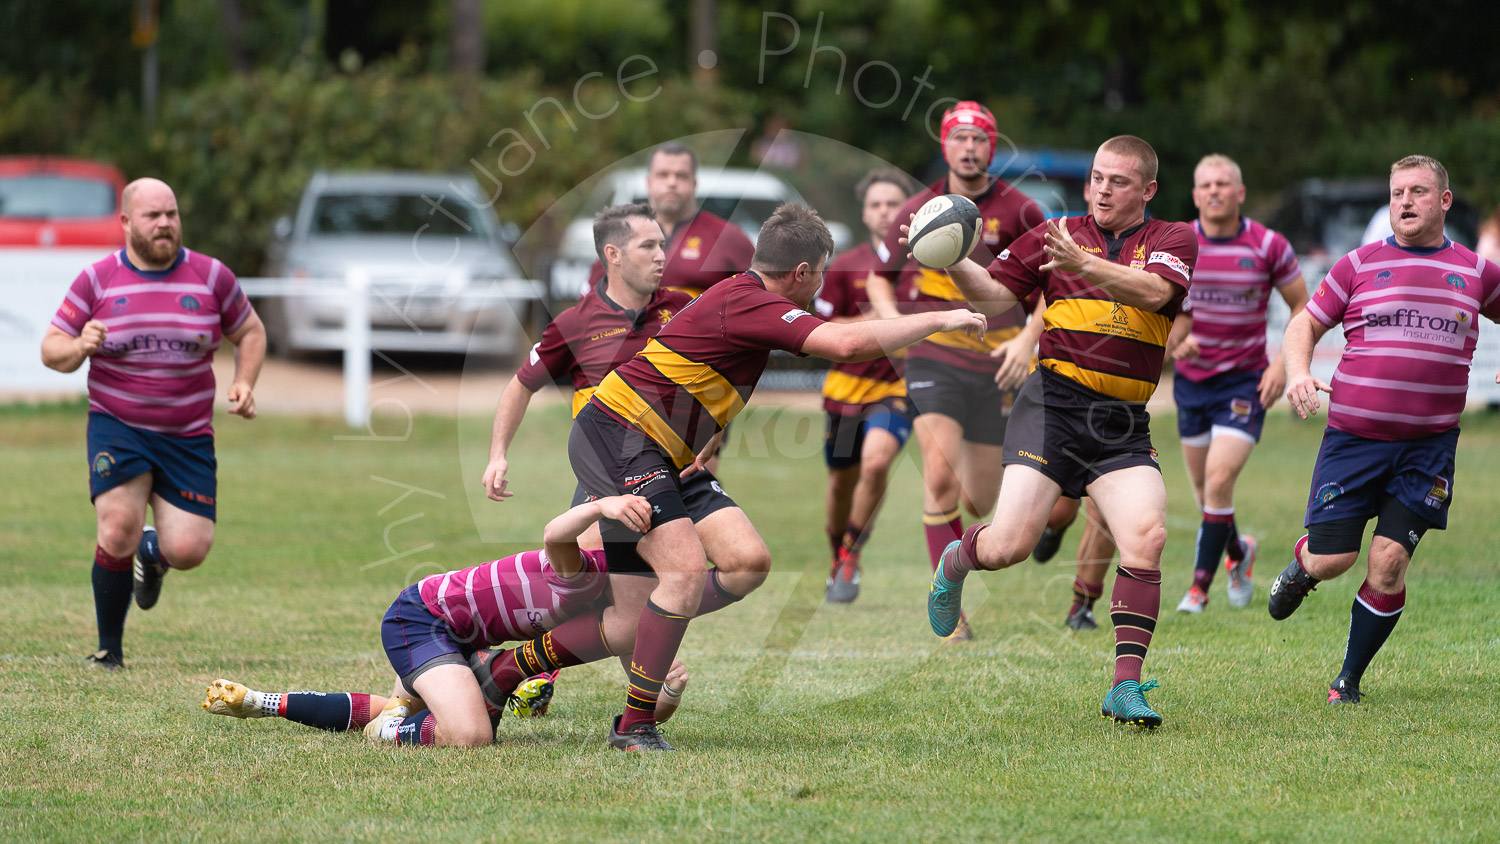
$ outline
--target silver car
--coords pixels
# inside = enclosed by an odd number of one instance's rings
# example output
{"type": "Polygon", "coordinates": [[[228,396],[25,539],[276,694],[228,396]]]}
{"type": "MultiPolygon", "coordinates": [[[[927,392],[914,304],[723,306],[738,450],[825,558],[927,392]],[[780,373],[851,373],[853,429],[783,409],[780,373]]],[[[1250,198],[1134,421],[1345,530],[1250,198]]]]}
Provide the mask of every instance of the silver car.
{"type": "Polygon", "coordinates": [[[302,195],[296,217],[277,220],[276,237],[268,253],[267,274],[282,279],[278,290],[290,293],[258,302],[272,350],[278,353],[344,348],[344,319],[354,295],[350,280],[357,277],[367,285],[372,349],[513,355],[527,342],[521,329],[533,304],[539,301],[545,287],[524,278],[511,254],[503,231],[472,176],[391,172],[318,173],[313,176],[302,195]]]}

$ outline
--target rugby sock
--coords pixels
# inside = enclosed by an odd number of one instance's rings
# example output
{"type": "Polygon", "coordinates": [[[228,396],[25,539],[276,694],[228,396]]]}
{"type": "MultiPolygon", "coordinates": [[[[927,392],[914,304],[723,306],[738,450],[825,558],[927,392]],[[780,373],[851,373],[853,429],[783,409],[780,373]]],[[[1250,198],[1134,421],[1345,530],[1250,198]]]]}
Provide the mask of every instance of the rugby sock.
{"type": "Polygon", "coordinates": [[[497,689],[508,694],[527,678],[562,668],[601,660],[612,655],[602,633],[603,613],[599,612],[570,619],[542,636],[505,651],[488,661],[491,677],[497,689]]]}
{"type": "Polygon", "coordinates": [[[1091,611],[1098,598],[1102,596],[1103,584],[1092,584],[1087,582],[1081,577],[1075,577],[1073,588],[1073,603],[1075,607],[1082,606],[1091,611]]]}
{"type": "Polygon", "coordinates": [[[1246,547],[1241,540],[1237,525],[1233,519],[1231,510],[1231,516],[1228,539],[1226,545],[1226,552],[1232,561],[1239,562],[1243,560],[1247,551],[1246,547]]]}
{"type": "Polygon", "coordinates": [[[1120,565],[1112,592],[1111,619],[1114,626],[1116,639],[1114,685],[1126,680],[1140,680],[1143,661],[1149,648],[1160,607],[1160,592],[1161,572],[1120,565]]]}
{"type": "Polygon", "coordinates": [[[978,569],[977,558],[977,542],[979,534],[990,527],[989,523],[980,523],[971,526],[961,537],[957,554],[943,560],[942,567],[942,576],[952,584],[960,583],[968,573],[978,569]]]}
{"type": "Polygon", "coordinates": [[[126,616],[132,601],[133,580],[132,567],[132,556],[112,557],[100,546],[96,546],[95,559],[91,577],[99,639],[99,648],[117,655],[123,655],[123,632],[126,616]]]}
{"type": "Polygon", "coordinates": [[[1233,509],[1222,511],[1204,507],[1202,521],[1196,538],[1195,565],[1193,583],[1206,593],[1209,589],[1234,528],[1233,509]]]}
{"type": "Polygon", "coordinates": [[[844,540],[843,535],[831,531],[826,534],[829,541],[831,553],[836,562],[839,552],[844,546],[844,540]]]}
{"type": "Polygon", "coordinates": [[[662,684],[687,630],[689,619],[684,616],[668,612],[649,601],[641,613],[635,646],[631,662],[626,706],[618,727],[622,733],[639,723],[655,723],[655,708],[662,684]]]}
{"type": "Polygon", "coordinates": [[[397,744],[429,746],[435,742],[435,718],[430,710],[424,709],[411,715],[400,723],[396,728],[394,738],[397,744]]]}
{"type": "Polygon", "coordinates": [[[868,538],[867,526],[860,526],[851,521],[847,524],[841,540],[841,548],[853,554],[859,554],[868,538]]]}
{"type": "Polygon", "coordinates": [[[923,520],[927,546],[931,563],[934,571],[939,564],[943,551],[948,544],[961,538],[964,529],[959,509],[955,509],[949,512],[940,514],[924,513],[923,520]]]}
{"type": "Polygon", "coordinates": [[[1378,593],[1367,580],[1361,585],[1352,604],[1349,633],[1345,656],[1340,676],[1347,678],[1352,685],[1357,686],[1369,663],[1382,646],[1398,622],[1404,608],[1406,590],[1393,594],[1378,593]]]}
{"type": "Polygon", "coordinates": [[[260,706],[268,715],[274,715],[315,728],[331,731],[343,731],[361,729],[372,719],[369,694],[356,693],[296,692],[281,694],[258,693],[260,706]]]}
{"type": "Polygon", "coordinates": [[[699,617],[722,609],[743,599],[744,596],[736,595],[728,590],[722,583],[720,579],[720,571],[716,568],[709,572],[695,617],[699,617]]]}

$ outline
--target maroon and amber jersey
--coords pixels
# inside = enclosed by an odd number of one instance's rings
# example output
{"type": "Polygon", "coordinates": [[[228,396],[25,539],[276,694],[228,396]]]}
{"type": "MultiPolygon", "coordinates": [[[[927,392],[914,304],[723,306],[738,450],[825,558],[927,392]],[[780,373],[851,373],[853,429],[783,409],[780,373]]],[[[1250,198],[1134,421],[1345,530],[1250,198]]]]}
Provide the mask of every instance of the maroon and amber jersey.
{"type": "MultiPolygon", "coordinates": [[[[912,196],[897,214],[898,224],[892,226],[883,243],[875,250],[878,263],[874,271],[893,283],[899,309],[905,312],[967,308],[971,307],[945,270],[928,269],[907,258],[908,248],[897,240],[905,236],[900,229],[923,204],[947,191],[947,177],[912,196]]],[[[982,219],[980,238],[970,257],[981,266],[987,265],[999,251],[1029,229],[1044,222],[1045,216],[1037,204],[1009,183],[997,178],[988,191],[974,200],[982,219]]],[[[909,358],[925,358],[974,371],[994,373],[1000,364],[988,355],[1000,344],[1016,335],[1027,320],[1027,309],[1016,308],[991,318],[983,339],[976,339],[962,331],[934,334],[909,349],[909,358]]]]}
{"type": "MultiPolygon", "coordinates": [[[[684,292],[694,298],[718,282],[745,271],[749,268],[754,254],[754,245],[739,227],[711,213],[700,210],[692,219],[677,226],[667,240],[664,272],[661,284],[665,288],[684,292]]],[[[603,278],[603,266],[596,260],[590,275],[591,286],[603,278]]]]}
{"type": "MultiPolygon", "coordinates": [[[[829,369],[823,385],[824,407],[829,412],[844,415],[859,414],[866,406],[890,397],[905,395],[905,385],[892,356],[883,356],[873,360],[853,363],[836,363],[829,369]]],[[[866,289],[867,278],[877,262],[875,250],[868,242],[838,255],[827,267],[822,286],[815,301],[815,308],[819,316],[829,319],[861,316],[869,310],[869,300],[866,289]]]]}
{"type": "Polygon", "coordinates": [[[572,406],[575,417],[605,376],[641,351],[647,343],[690,299],[686,294],[659,288],[645,308],[638,311],[628,311],[609,298],[601,281],[577,303],[559,314],[546,328],[517,373],[517,379],[528,389],[534,392],[566,376],[571,379],[575,391],[572,406]]]}
{"type": "Polygon", "coordinates": [[[677,314],[637,356],[605,377],[590,401],[624,424],[634,426],[659,445],[680,468],[690,464],[698,452],[746,406],[774,348],[799,354],[808,335],[824,321],[805,311],[789,299],[767,290],[759,275],[747,271],[712,287],[677,314]]]}
{"type": "Polygon", "coordinates": [[[987,269],[994,278],[1023,300],[1039,290],[1048,301],[1039,348],[1039,364],[1089,389],[1128,402],[1144,403],[1150,398],[1160,378],[1168,333],[1191,281],[1198,254],[1198,240],[1190,225],[1150,219],[1113,240],[1097,227],[1091,215],[1065,218],[1070,234],[1083,250],[1113,262],[1154,273],[1180,289],[1168,304],[1151,313],[1116,301],[1107,292],[1076,274],[1057,271],[1041,272],[1040,267],[1051,259],[1043,252],[1045,224],[1030,230],[997,256],[987,269]]]}

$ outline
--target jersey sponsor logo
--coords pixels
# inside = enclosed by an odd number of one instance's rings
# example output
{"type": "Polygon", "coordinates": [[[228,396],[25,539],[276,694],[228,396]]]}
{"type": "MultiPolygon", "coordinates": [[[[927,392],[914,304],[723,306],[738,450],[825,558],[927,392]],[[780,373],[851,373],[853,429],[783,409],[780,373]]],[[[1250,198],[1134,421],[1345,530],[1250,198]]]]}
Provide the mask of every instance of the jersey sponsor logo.
{"type": "MultiPolygon", "coordinates": [[[[631,494],[640,494],[642,490],[651,484],[666,477],[666,470],[659,469],[639,475],[629,476],[624,479],[624,486],[628,487],[631,494]]],[[[652,512],[657,512],[654,507],[652,512]]]]}
{"type": "Polygon", "coordinates": [[[1437,315],[1423,314],[1419,308],[1398,307],[1393,312],[1376,306],[1367,309],[1361,314],[1368,337],[1373,340],[1433,343],[1454,348],[1461,348],[1467,336],[1470,318],[1463,312],[1454,312],[1437,315]]]}
{"type": "Polygon", "coordinates": [[[151,356],[169,353],[184,353],[190,355],[197,353],[202,349],[206,336],[199,334],[192,340],[164,337],[154,334],[140,334],[134,336],[127,342],[123,341],[114,343],[106,342],[101,345],[100,353],[106,357],[118,357],[130,354],[138,354],[142,356],[151,356]]]}
{"type": "Polygon", "coordinates": [[[545,634],[548,629],[546,622],[547,613],[535,610],[525,609],[518,609],[512,611],[512,619],[517,630],[522,632],[529,631],[538,636],[545,634]]]}
{"type": "Polygon", "coordinates": [[[1190,290],[1189,297],[1195,303],[1207,303],[1231,305],[1240,305],[1253,304],[1258,300],[1260,292],[1258,288],[1252,288],[1236,290],[1227,290],[1197,285],[1190,290]]]}
{"type": "Polygon", "coordinates": [[[701,256],[701,251],[702,241],[700,237],[694,236],[686,239],[685,243],[679,253],[682,258],[689,260],[698,260],[701,256]]]}
{"type": "Polygon", "coordinates": [[[1191,271],[1185,262],[1168,252],[1162,251],[1151,253],[1148,263],[1162,264],[1177,272],[1186,280],[1191,278],[1191,271]]]}
{"type": "Polygon", "coordinates": [[[189,294],[185,294],[178,299],[179,304],[182,309],[191,313],[197,313],[200,309],[200,305],[197,299],[193,296],[189,294]]]}
{"type": "Polygon", "coordinates": [[[1018,450],[1017,453],[1019,457],[1029,459],[1045,465],[1049,465],[1047,460],[1040,456],[1025,450],[1018,450]]]}
{"type": "Polygon", "coordinates": [[[116,462],[115,458],[107,452],[102,451],[95,455],[91,462],[91,466],[94,474],[101,478],[105,478],[109,477],[116,462]]]}
{"type": "Polygon", "coordinates": [[[1439,475],[1433,477],[1433,486],[1429,491],[1424,499],[1424,503],[1429,507],[1436,508],[1441,508],[1450,495],[1450,480],[1439,475]]]}
{"type": "Polygon", "coordinates": [[[129,300],[128,297],[120,297],[111,301],[110,308],[111,315],[119,315],[125,313],[128,309],[129,300]]]}
{"type": "Polygon", "coordinates": [[[1323,505],[1323,509],[1329,509],[1333,501],[1345,492],[1341,484],[1334,482],[1330,482],[1322,485],[1316,490],[1314,497],[1317,502],[1323,505]]]}
{"type": "Polygon", "coordinates": [[[76,318],[78,314],[77,310],[69,302],[64,301],[60,309],[65,318],[70,320],[76,318]]]}
{"type": "Polygon", "coordinates": [[[1459,275],[1455,273],[1447,276],[1446,281],[1448,285],[1458,290],[1463,290],[1466,286],[1465,280],[1459,275]]]}
{"type": "Polygon", "coordinates": [[[587,339],[591,342],[626,333],[628,329],[624,327],[618,327],[593,334],[587,339]]]}
{"type": "Polygon", "coordinates": [[[1372,286],[1377,289],[1383,289],[1390,286],[1394,280],[1394,276],[1392,272],[1388,270],[1383,270],[1375,276],[1372,286]]]}
{"type": "Polygon", "coordinates": [[[985,243],[990,246],[997,245],[1000,239],[999,230],[1000,220],[997,218],[986,218],[984,224],[982,238],[985,243]]]}
{"type": "Polygon", "coordinates": [[[786,323],[791,324],[797,319],[804,316],[810,316],[809,313],[803,310],[794,308],[782,315],[781,319],[786,323]]]}

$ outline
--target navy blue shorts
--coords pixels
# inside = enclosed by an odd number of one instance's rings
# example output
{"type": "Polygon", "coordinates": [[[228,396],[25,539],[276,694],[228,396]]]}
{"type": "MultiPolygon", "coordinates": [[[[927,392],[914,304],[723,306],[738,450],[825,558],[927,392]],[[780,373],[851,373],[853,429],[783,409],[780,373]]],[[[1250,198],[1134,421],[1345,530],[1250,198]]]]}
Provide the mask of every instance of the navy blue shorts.
{"type": "Polygon", "coordinates": [[[1176,405],[1179,436],[1185,441],[1197,438],[1199,442],[1186,442],[1188,445],[1207,446],[1209,437],[1220,432],[1238,435],[1259,443],[1266,412],[1258,397],[1262,370],[1253,373],[1235,372],[1224,373],[1196,382],[1179,375],[1173,380],[1173,395],[1176,405]]]}
{"type": "Polygon", "coordinates": [[[467,665],[468,656],[477,649],[457,641],[445,622],[433,614],[421,600],[418,583],[402,591],[387,611],[381,624],[381,640],[391,665],[407,690],[416,696],[412,684],[421,674],[438,665],[445,664],[467,665]]]}
{"type": "Polygon", "coordinates": [[[825,461],[830,469],[846,469],[860,463],[865,434],[870,429],[886,430],[897,440],[898,450],[905,445],[912,431],[912,415],[910,403],[904,397],[894,396],[865,406],[860,413],[845,415],[829,412],[824,451],[825,461]]]}
{"type": "Polygon", "coordinates": [[[149,473],[153,475],[152,492],[180,509],[212,520],[216,520],[216,460],[212,434],[206,434],[189,437],[175,437],[133,427],[106,413],[91,410],[88,421],[87,442],[90,470],[90,500],[138,476],[149,473]]]}
{"type": "Polygon", "coordinates": [[[1385,498],[1393,498],[1438,529],[1446,529],[1447,512],[1452,500],[1458,428],[1421,439],[1389,442],[1364,438],[1328,427],[1325,432],[1313,474],[1305,525],[1345,519],[1368,519],[1376,517],[1385,498]]]}

